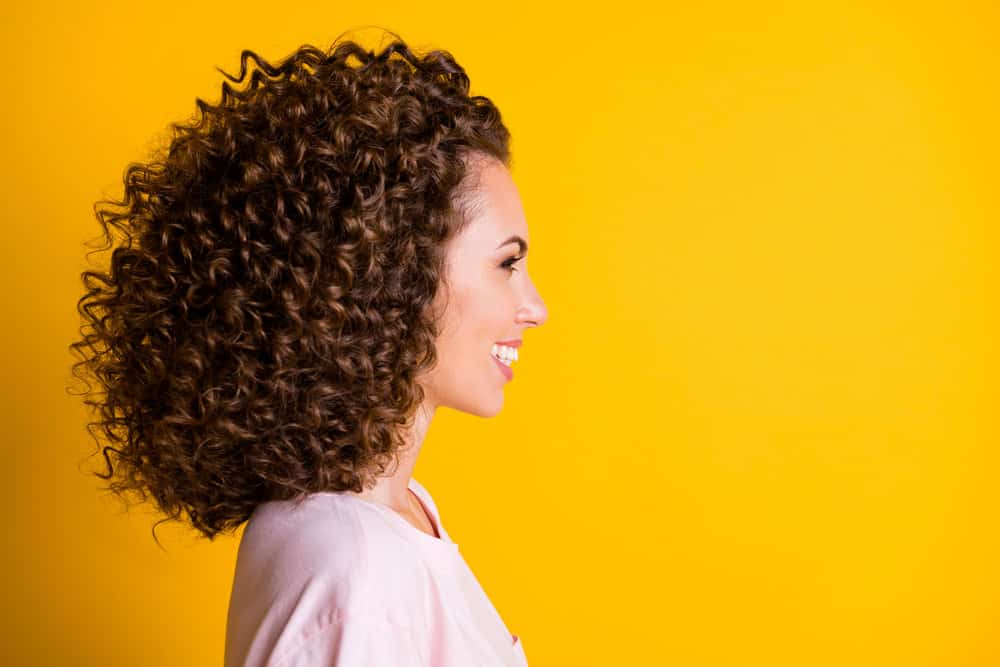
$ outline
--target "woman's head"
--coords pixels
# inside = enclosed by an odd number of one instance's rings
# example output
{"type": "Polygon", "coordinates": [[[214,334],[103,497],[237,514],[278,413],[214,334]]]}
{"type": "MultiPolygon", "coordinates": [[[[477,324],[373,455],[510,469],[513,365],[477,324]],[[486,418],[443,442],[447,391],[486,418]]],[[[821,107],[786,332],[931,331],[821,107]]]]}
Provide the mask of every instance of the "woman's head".
{"type": "Polygon", "coordinates": [[[512,347],[519,347],[524,329],[541,325],[547,318],[547,310],[527,271],[528,230],[519,196],[507,167],[492,159],[483,159],[474,167],[477,180],[474,205],[467,210],[468,223],[460,234],[448,242],[446,266],[443,276],[445,284],[435,297],[435,310],[442,314],[442,329],[437,340],[438,364],[421,381],[427,392],[427,402],[432,409],[442,405],[481,416],[494,416],[502,406],[504,385],[513,374],[494,357],[496,345],[507,342],[512,347]]]}
{"type": "Polygon", "coordinates": [[[183,517],[209,538],[240,525],[261,501],[300,498],[313,491],[360,490],[388,468],[403,443],[403,432],[420,405],[447,405],[481,414],[496,413],[503,377],[486,377],[490,338],[512,338],[544,319],[544,308],[525,273],[476,273],[487,237],[515,233],[528,238],[519,202],[509,176],[509,133],[489,98],[469,95],[469,78],[448,52],[435,51],[419,57],[399,39],[377,54],[347,40],[325,52],[307,45],[273,66],[249,50],[243,53],[238,90],[225,83],[217,106],[197,100],[200,117],[189,125],[176,124],[168,149],[149,163],[128,165],[124,199],[96,207],[108,249],[115,244],[112,227],[125,236],[113,251],[107,271],[84,271],[85,293],[77,306],[90,329],[72,347],[103,392],[86,403],[97,409],[97,425],[113,445],[103,447],[110,489],[124,499],[130,491],[153,499],[169,520],[183,517]],[[472,349],[483,344],[484,364],[473,369],[472,349]]]}

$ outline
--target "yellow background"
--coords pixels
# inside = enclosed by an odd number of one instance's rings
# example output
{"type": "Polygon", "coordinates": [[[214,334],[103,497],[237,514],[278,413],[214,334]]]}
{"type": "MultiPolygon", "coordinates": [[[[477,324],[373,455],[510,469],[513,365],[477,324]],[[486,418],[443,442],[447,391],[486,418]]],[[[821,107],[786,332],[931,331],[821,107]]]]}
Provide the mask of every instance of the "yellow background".
{"type": "MultiPolygon", "coordinates": [[[[155,515],[99,494],[85,409],[68,389],[86,240],[99,233],[93,201],[121,194],[123,168],[163,140],[169,124],[193,115],[195,97],[217,102],[222,79],[215,66],[236,73],[243,47],[276,61],[304,42],[323,47],[344,30],[372,23],[395,30],[414,46],[448,48],[470,74],[473,91],[497,102],[513,135],[514,169],[529,223],[532,273],[549,309],[549,323],[528,333],[502,413],[490,421],[442,409],[429,434],[415,475],[434,495],[450,532],[513,633],[521,634],[531,667],[603,665],[830,665],[983,666],[1000,664],[997,381],[998,48],[1000,12],[994,2],[681,3],[656,10],[629,3],[248,3],[25,3],[3,9],[3,211],[5,224],[3,406],[14,531],[4,555],[7,665],[221,665],[227,604],[238,534],[207,543],[175,523],[156,529],[166,552],[151,539],[155,515]]],[[[356,33],[377,47],[378,30],[356,33]]]]}

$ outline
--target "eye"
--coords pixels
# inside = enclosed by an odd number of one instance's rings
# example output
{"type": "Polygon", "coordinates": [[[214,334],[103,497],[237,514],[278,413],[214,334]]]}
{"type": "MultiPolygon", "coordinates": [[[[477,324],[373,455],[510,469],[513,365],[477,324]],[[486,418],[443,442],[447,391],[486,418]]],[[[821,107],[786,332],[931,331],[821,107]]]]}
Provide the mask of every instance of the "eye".
{"type": "Polygon", "coordinates": [[[508,272],[512,274],[514,272],[518,270],[512,265],[524,257],[522,256],[515,256],[508,259],[501,264],[501,267],[508,270],[508,272]]]}

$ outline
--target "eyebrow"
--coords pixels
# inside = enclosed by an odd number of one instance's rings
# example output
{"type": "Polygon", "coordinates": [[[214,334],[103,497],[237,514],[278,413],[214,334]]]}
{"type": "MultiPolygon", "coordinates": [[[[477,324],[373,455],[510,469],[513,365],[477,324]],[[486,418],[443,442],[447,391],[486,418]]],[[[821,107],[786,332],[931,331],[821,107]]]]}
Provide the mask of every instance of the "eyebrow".
{"type": "Polygon", "coordinates": [[[528,245],[526,241],[521,237],[516,235],[510,237],[502,242],[497,246],[498,249],[508,244],[513,243],[517,243],[519,246],[519,253],[525,254],[528,249],[528,245]]]}

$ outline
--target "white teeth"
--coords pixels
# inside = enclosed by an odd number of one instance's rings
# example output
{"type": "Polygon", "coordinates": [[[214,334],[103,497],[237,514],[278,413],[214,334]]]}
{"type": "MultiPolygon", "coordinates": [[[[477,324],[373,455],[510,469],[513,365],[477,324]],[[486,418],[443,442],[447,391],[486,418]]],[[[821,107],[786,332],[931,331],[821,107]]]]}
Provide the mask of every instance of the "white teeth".
{"type": "Polygon", "coordinates": [[[493,356],[506,365],[510,366],[513,362],[518,360],[518,352],[516,348],[494,344],[491,351],[492,356],[493,356]]]}

